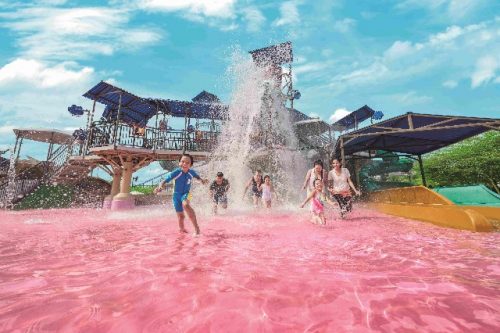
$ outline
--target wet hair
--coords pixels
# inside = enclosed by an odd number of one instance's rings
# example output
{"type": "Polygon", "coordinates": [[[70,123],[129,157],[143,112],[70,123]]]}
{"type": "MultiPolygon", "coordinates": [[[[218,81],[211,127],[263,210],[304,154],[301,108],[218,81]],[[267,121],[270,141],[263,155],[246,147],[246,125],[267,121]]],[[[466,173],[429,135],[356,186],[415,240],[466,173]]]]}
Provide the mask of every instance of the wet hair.
{"type": "Polygon", "coordinates": [[[223,177],[224,176],[222,172],[218,172],[217,175],[217,177],[223,177]]]}
{"type": "Polygon", "coordinates": [[[323,164],[322,160],[318,160],[320,159],[316,160],[314,163],[314,166],[319,165],[323,168],[324,167],[323,164]]]}
{"type": "Polygon", "coordinates": [[[181,155],[179,159],[179,161],[183,158],[181,157],[185,157],[184,156],[189,158],[191,162],[191,167],[194,163],[194,160],[192,156],[192,155],[185,153],[181,155]]]}
{"type": "Polygon", "coordinates": [[[269,178],[271,180],[270,176],[269,175],[265,175],[263,179],[264,179],[265,182],[266,178],[269,178]]]}

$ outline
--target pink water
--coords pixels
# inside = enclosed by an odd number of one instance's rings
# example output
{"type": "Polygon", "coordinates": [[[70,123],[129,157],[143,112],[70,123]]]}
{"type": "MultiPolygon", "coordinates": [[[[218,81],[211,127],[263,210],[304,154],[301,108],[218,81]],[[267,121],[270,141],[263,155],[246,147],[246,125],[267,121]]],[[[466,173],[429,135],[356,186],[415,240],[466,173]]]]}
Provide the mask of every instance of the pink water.
{"type": "Polygon", "coordinates": [[[129,213],[119,213],[91,210],[66,210],[0,213],[0,332],[356,332],[498,332],[500,328],[500,266],[499,253],[500,233],[474,233],[440,228],[429,224],[390,217],[360,208],[346,222],[330,219],[327,228],[307,223],[308,214],[279,213],[251,217],[246,214],[221,217],[200,217],[203,236],[178,235],[175,217],[171,210],[156,208],[129,213]]]}

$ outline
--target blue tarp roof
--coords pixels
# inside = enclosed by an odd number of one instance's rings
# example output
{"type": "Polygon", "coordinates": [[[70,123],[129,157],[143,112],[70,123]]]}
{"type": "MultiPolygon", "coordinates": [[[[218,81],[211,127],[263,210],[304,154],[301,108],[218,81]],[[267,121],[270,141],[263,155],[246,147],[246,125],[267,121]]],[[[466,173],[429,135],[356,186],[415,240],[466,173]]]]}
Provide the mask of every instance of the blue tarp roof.
{"type": "Polygon", "coordinates": [[[83,96],[103,104],[106,106],[103,117],[110,121],[116,119],[120,103],[120,118],[123,122],[145,126],[148,120],[156,114],[156,110],[144,99],[122,89],[102,81],[85,93],[83,96]],[[121,97],[121,103],[120,102],[120,95],[121,97]]]}
{"type": "Polygon", "coordinates": [[[103,113],[103,117],[110,121],[116,120],[121,97],[120,118],[123,122],[145,126],[150,118],[156,115],[157,112],[163,113],[177,117],[185,117],[207,119],[222,119],[226,116],[227,106],[217,103],[206,103],[211,100],[218,97],[204,91],[194,98],[204,102],[202,103],[161,99],[143,98],[107,83],[102,81],[86,92],[83,96],[96,101],[107,106],[103,113]]]}
{"type": "Polygon", "coordinates": [[[366,105],[352,112],[346,116],[335,122],[332,126],[333,129],[341,131],[351,129],[357,127],[357,125],[363,121],[372,117],[375,111],[366,105]]]}
{"type": "Polygon", "coordinates": [[[341,140],[344,144],[344,155],[350,155],[359,151],[378,150],[383,150],[410,154],[414,155],[425,154],[492,129],[500,130],[500,119],[483,118],[407,113],[407,114],[392,118],[340,136],[335,147],[335,152],[338,157],[341,153],[341,140]]]}
{"type": "Polygon", "coordinates": [[[290,120],[293,124],[294,123],[301,121],[314,119],[306,115],[294,108],[287,108],[287,109],[290,113],[290,120]]]}
{"type": "Polygon", "coordinates": [[[164,99],[153,99],[151,98],[147,100],[154,109],[158,108],[158,111],[174,117],[185,117],[201,119],[211,119],[222,120],[227,118],[227,114],[228,106],[221,104],[217,104],[197,103],[193,102],[164,99]]]}
{"type": "Polygon", "coordinates": [[[279,65],[285,63],[289,63],[293,62],[292,42],[289,41],[287,42],[267,47],[254,50],[248,52],[252,55],[253,61],[259,65],[279,65]]]}
{"type": "Polygon", "coordinates": [[[192,101],[198,103],[202,103],[215,104],[213,103],[219,104],[221,103],[220,99],[215,95],[203,90],[203,91],[193,98],[192,101]]]}

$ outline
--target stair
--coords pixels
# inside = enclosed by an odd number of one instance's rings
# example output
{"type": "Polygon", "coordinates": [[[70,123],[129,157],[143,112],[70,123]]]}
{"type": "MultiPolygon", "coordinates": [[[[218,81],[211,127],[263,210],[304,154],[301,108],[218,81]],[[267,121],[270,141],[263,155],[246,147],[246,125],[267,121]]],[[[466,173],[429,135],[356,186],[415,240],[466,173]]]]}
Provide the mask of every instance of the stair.
{"type": "Polygon", "coordinates": [[[43,161],[13,177],[9,180],[7,176],[0,183],[0,207],[9,207],[34,191],[40,184],[55,183],[74,183],[88,175],[88,174],[102,159],[97,156],[71,156],[75,147],[71,144],[69,145],[61,145],[50,155],[47,161],[43,161]],[[30,173],[36,168],[41,168],[45,170],[43,177],[34,179],[30,178],[30,173]]]}
{"type": "Polygon", "coordinates": [[[64,165],[62,165],[60,169],[51,177],[50,182],[55,183],[75,183],[77,182],[89,174],[96,166],[98,162],[102,161],[102,158],[95,156],[70,156],[64,165]]]}

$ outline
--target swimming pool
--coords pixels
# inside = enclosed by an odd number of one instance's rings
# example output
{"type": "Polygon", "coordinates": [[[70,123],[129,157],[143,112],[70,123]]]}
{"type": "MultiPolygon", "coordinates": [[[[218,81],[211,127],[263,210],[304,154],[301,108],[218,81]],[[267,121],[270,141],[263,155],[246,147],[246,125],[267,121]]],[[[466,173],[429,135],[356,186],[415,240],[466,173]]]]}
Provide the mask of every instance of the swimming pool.
{"type": "Polygon", "coordinates": [[[368,332],[409,332],[496,332],[500,326],[500,286],[499,233],[474,233],[437,227],[430,224],[391,217],[359,207],[347,220],[336,220],[329,212],[327,227],[309,224],[306,210],[253,214],[237,212],[215,217],[199,214],[202,236],[178,235],[176,218],[172,210],[157,207],[126,212],[76,209],[21,212],[0,212],[0,331],[143,332],[368,332]]]}

